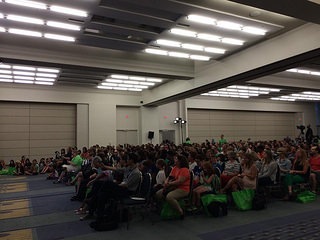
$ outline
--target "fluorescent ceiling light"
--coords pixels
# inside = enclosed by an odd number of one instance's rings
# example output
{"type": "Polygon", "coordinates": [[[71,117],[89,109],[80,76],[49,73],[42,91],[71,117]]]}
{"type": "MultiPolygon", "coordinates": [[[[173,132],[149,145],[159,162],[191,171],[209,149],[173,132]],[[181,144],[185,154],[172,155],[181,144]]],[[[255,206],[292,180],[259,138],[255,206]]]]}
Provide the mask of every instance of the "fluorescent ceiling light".
{"type": "Polygon", "coordinates": [[[1,75],[0,73],[0,78],[4,78],[11,79],[12,77],[12,75],[1,75]]]}
{"type": "Polygon", "coordinates": [[[145,77],[133,76],[129,76],[130,81],[131,80],[144,81],[147,79],[145,77]]]}
{"type": "Polygon", "coordinates": [[[181,45],[181,43],[176,41],[167,40],[163,39],[158,39],[160,40],[156,40],[156,43],[160,45],[170,46],[175,47],[180,47],[181,45]]]}
{"type": "Polygon", "coordinates": [[[221,37],[219,36],[214,35],[210,34],[203,33],[199,33],[198,35],[197,33],[197,38],[209,41],[214,41],[219,42],[221,41],[221,37]]]}
{"type": "Polygon", "coordinates": [[[130,84],[118,84],[119,88],[120,87],[133,88],[134,86],[130,84]]]}
{"type": "Polygon", "coordinates": [[[189,58],[189,54],[178,52],[169,52],[169,54],[168,52],[169,56],[174,57],[185,58],[189,58]]]}
{"type": "Polygon", "coordinates": [[[74,42],[75,40],[75,38],[73,37],[61,35],[54,34],[50,34],[46,33],[48,34],[44,34],[44,37],[50,39],[65,41],[74,42]]]}
{"type": "Polygon", "coordinates": [[[52,85],[55,83],[51,82],[45,82],[39,81],[35,81],[35,84],[42,85],[52,85]]]}
{"type": "Polygon", "coordinates": [[[43,68],[37,68],[37,71],[42,72],[54,73],[58,73],[61,72],[57,69],[43,68]]]}
{"type": "Polygon", "coordinates": [[[142,91],[142,89],[132,88],[128,88],[128,91],[142,91]]]}
{"type": "Polygon", "coordinates": [[[155,82],[162,82],[162,79],[158,78],[147,78],[146,81],[155,82]]]}
{"type": "Polygon", "coordinates": [[[11,74],[13,73],[9,70],[1,70],[0,68],[0,73],[5,74],[11,74]]]}
{"type": "Polygon", "coordinates": [[[296,72],[303,74],[310,74],[310,71],[306,70],[298,69],[298,71],[296,72]]]}
{"type": "Polygon", "coordinates": [[[0,14],[0,18],[4,18],[4,16],[1,12],[0,14]]]}
{"type": "Polygon", "coordinates": [[[211,58],[207,56],[195,55],[190,55],[190,59],[197,60],[205,61],[209,61],[210,59],[211,58]]]}
{"type": "Polygon", "coordinates": [[[127,89],[128,88],[115,87],[113,87],[113,90],[126,91],[127,89]]]}
{"type": "Polygon", "coordinates": [[[292,72],[298,72],[298,69],[292,68],[294,69],[289,69],[285,71],[292,72]]]}
{"type": "Polygon", "coordinates": [[[36,37],[42,37],[42,34],[39,32],[32,31],[20,29],[13,28],[9,28],[8,32],[11,33],[21,35],[36,37]]]}
{"type": "Polygon", "coordinates": [[[123,83],[128,84],[130,84],[137,85],[141,83],[138,81],[124,80],[123,83]]]}
{"type": "Polygon", "coordinates": [[[28,17],[16,15],[10,15],[12,14],[6,16],[8,17],[5,17],[9,20],[22,22],[27,23],[37,24],[40,25],[44,25],[44,20],[41,19],[28,17]]]}
{"type": "Polygon", "coordinates": [[[225,21],[218,21],[217,24],[217,26],[223,28],[233,30],[242,30],[242,28],[243,26],[239,24],[233,22],[225,21]]]}
{"type": "Polygon", "coordinates": [[[112,87],[102,86],[97,86],[98,89],[101,89],[112,90],[112,87]]]}
{"type": "Polygon", "coordinates": [[[246,26],[245,25],[242,29],[243,32],[249,33],[257,35],[264,35],[266,34],[266,30],[254,27],[246,26]]]}
{"type": "Polygon", "coordinates": [[[37,77],[41,77],[56,78],[57,76],[57,74],[42,73],[38,73],[37,71],[36,75],[37,77]]]}
{"type": "Polygon", "coordinates": [[[123,83],[123,80],[117,79],[107,79],[104,81],[108,82],[115,83],[123,83]]]}
{"type": "Polygon", "coordinates": [[[146,54],[147,53],[161,55],[168,55],[168,52],[164,50],[150,48],[146,48],[148,49],[145,49],[146,54]]]}
{"type": "Polygon", "coordinates": [[[45,9],[43,10],[47,9],[47,5],[46,4],[34,1],[22,0],[5,0],[6,3],[18,5],[26,7],[28,7],[40,9],[45,9]]]}
{"type": "Polygon", "coordinates": [[[103,86],[113,86],[111,87],[115,86],[119,86],[118,85],[117,83],[106,83],[104,82],[100,84],[103,86]]]}
{"type": "Polygon", "coordinates": [[[192,37],[196,37],[196,32],[188,30],[176,28],[174,28],[170,30],[171,33],[184,36],[192,37]]]}
{"type": "Polygon", "coordinates": [[[222,38],[221,41],[223,43],[231,44],[236,45],[243,45],[244,43],[244,41],[236,39],[230,38],[222,38]]]}
{"type": "Polygon", "coordinates": [[[315,71],[309,73],[312,75],[315,75],[320,76],[320,72],[313,72],[315,71]]]}
{"type": "Polygon", "coordinates": [[[14,83],[18,83],[27,84],[33,84],[33,81],[21,80],[14,80],[14,83]]]}
{"type": "Polygon", "coordinates": [[[0,68],[6,69],[10,69],[11,67],[11,65],[4,64],[0,64],[0,68]]]}
{"type": "Polygon", "coordinates": [[[203,46],[194,44],[182,44],[181,47],[187,49],[194,50],[203,51],[203,46]]]}
{"type": "Polygon", "coordinates": [[[12,66],[13,69],[18,70],[34,71],[37,69],[33,67],[18,66],[12,66]]]}
{"type": "Polygon", "coordinates": [[[43,78],[39,77],[41,78],[36,77],[35,80],[38,81],[54,82],[56,80],[52,78],[43,78]]]}
{"type": "Polygon", "coordinates": [[[220,54],[223,54],[227,51],[224,49],[216,48],[208,47],[207,47],[203,50],[206,52],[208,52],[220,54]]]}
{"type": "Polygon", "coordinates": [[[147,89],[149,86],[141,85],[136,85],[135,88],[147,89]]]}
{"type": "Polygon", "coordinates": [[[22,76],[14,76],[14,79],[18,79],[29,80],[33,81],[34,79],[34,77],[22,76]]]}
{"type": "Polygon", "coordinates": [[[153,82],[140,82],[140,85],[153,86],[156,84],[153,82]]]}
{"type": "Polygon", "coordinates": [[[65,29],[77,31],[80,31],[81,29],[81,27],[77,25],[72,24],[68,24],[60,22],[52,21],[47,21],[46,25],[53,27],[55,27],[65,29]]]}
{"type": "Polygon", "coordinates": [[[30,72],[18,71],[13,71],[13,74],[18,75],[33,76],[36,74],[34,72],[30,72]]]}
{"type": "Polygon", "coordinates": [[[5,28],[1,27],[0,28],[0,32],[5,32],[6,31],[5,28]]]}
{"type": "Polygon", "coordinates": [[[214,25],[216,21],[217,20],[209,17],[208,17],[197,15],[188,15],[187,18],[188,20],[196,22],[210,25],[214,25]]]}
{"type": "Polygon", "coordinates": [[[9,79],[4,79],[0,78],[0,82],[12,83],[14,81],[9,79]]]}
{"type": "Polygon", "coordinates": [[[122,79],[129,79],[129,76],[123,75],[119,75],[113,74],[112,73],[111,78],[122,79]]]}
{"type": "Polygon", "coordinates": [[[87,12],[81,10],[70,8],[69,8],[55,5],[51,5],[53,6],[50,6],[50,10],[56,12],[72,15],[83,17],[87,17],[88,16],[87,12]]]}

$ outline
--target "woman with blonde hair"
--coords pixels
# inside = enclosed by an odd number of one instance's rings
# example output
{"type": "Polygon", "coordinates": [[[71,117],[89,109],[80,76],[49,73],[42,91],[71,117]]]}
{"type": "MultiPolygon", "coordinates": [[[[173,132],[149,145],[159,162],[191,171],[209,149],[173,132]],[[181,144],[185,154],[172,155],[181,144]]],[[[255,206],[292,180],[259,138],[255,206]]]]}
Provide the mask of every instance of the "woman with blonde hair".
{"type": "Polygon", "coordinates": [[[284,183],[288,190],[288,194],[285,196],[284,200],[288,200],[291,198],[292,194],[292,186],[293,184],[307,182],[309,178],[310,173],[309,168],[310,170],[310,166],[308,161],[306,151],[300,147],[296,153],[296,155],[292,170],[290,170],[288,174],[285,175],[284,183]]]}

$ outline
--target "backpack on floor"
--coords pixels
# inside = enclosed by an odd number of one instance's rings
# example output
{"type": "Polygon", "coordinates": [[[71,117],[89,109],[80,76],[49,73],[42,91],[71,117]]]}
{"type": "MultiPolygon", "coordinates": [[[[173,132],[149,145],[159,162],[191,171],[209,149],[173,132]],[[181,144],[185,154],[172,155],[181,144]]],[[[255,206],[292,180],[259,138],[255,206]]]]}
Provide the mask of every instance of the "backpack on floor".
{"type": "Polygon", "coordinates": [[[267,203],[265,194],[262,192],[256,192],[253,198],[252,203],[252,209],[255,210],[261,210],[266,208],[266,205],[267,203]]]}
{"type": "Polygon", "coordinates": [[[209,203],[207,207],[208,212],[214,217],[219,217],[228,215],[227,203],[215,201],[214,201],[210,203],[209,203]]]}

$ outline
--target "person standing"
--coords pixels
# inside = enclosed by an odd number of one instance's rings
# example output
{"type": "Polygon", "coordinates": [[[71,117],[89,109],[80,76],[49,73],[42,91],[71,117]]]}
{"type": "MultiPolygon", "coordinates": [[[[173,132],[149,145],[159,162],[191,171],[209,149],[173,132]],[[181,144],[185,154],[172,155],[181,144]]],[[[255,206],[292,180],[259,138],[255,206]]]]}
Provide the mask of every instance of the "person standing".
{"type": "Polygon", "coordinates": [[[306,141],[308,145],[311,145],[312,144],[313,136],[313,130],[311,128],[310,123],[307,127],[306,134],[306,141]]]}

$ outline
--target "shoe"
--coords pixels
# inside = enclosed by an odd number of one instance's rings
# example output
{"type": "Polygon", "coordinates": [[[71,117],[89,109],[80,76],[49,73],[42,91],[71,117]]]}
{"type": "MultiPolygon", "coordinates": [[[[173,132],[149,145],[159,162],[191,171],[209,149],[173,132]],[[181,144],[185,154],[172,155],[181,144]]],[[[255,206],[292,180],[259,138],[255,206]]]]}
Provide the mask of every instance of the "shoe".
{"type": "Polygon", "coordinates": [[[87,219],[92,219],[95,217],[91,214],[88,214],[82,217],[80,217],[80,221],[89,220],[87,219]]]}
{"type": "Polygon", "coordinates": [[[70,201],[80,201],[80,198],[78,196],[74,196],[70,198],[70,201]]]}
{"type": "Polygon", "coordinates": [[[52,183],[54,184],[58,184],[62,182],[59,180],[57,180],[52,183]]]}

